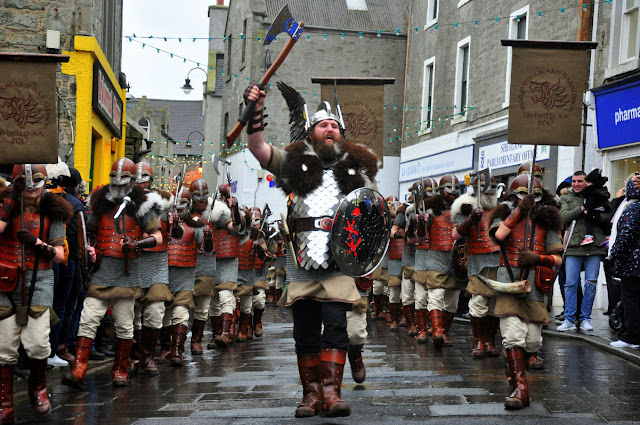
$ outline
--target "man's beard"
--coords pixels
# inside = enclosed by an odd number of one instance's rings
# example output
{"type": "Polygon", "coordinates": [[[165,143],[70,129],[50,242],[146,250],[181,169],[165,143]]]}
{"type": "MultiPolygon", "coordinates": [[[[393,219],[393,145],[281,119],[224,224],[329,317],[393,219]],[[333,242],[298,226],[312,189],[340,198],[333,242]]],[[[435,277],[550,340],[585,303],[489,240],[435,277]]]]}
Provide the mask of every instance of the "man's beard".
{"type": "Polygon", "coordinates": [[[131,192],[132,189],[130,185],[121,185],[115,186],[110,184],[108,187],[109,193],[108,198],[112,198],[110,200],[118,201],[123,199],[127,195],[131,192]]]}
{"type": "Polygon", "coordinates": [[[315,152],[322,161],[327,162],[335,160],[340,146],[344,140],[340,134],[336,139],[333,139],[333,145],[331,146],[327,145],[324,138],[320,139],[316,139],[315,135],[311,134],[310,139],[315,152]]]}
{"type": "Polygon", "coordinates": [[[194,198],[193,201],[192,206],[192,210],[199,213],[203,212],[206,208],[208,203],[206,199],[206,197],[204,201],[199,201],[194,198]]]}

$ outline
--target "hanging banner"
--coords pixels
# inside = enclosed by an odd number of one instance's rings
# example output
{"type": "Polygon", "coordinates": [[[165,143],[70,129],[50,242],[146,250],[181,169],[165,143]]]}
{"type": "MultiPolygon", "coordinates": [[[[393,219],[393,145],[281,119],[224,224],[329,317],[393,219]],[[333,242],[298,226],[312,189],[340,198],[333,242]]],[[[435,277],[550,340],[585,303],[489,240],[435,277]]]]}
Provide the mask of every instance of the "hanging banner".
{"type": "Polygon", "coordinates": [[[502,40],[502,45],[512,47],[512,63],[508,129],[508,143],[513,144],[528,144],[578,146],[581,140],[583,110],[582,106],[587,76],[588,50],[596,47],[598,43],[588,42],[569,42],[514,40],[502,40]]]}
{"type": "MultiPolygon", "coordinates": [[[[394,83],[394,79],[354,79],[337,79],[337,94],[346,129],[346,137],[349,141],[359,143],[368,147],[376,154],[382,164],[384,154],[383,145],[384,123],[384,84],[394,83]]],[[[334,97],[334,79],[315,79],[311,82],[321,83],[321,100],[329,102],[332,106],[332,111],[335,112],[334,97]]],[[[313,114],[317,105],[309,104],[309,114],[313,114]]]]}
{"type": "Polygon", "coordinates": [[[58,163],[58,137],[56,121],[56,80],[57,62],[67,62],[70,57],[65,55],[45,54],[0,53],[0,163],[5,164],[30,163],[58,163]]]}

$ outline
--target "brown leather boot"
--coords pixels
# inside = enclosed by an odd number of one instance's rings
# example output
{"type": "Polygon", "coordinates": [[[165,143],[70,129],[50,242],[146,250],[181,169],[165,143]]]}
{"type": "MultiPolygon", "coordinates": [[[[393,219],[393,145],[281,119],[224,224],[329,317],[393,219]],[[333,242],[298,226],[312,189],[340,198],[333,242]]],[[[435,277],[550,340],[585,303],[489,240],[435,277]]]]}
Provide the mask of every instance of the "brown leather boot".
{"type": "Polygon", "coordinates": [[[418,332],[416,336],[418,343],[428,343],[428,330],[427,326],[428,312],[427,310],[422,309],[416,311],[416,319],[418,332]]]}
{"type": "Polygon", "coordinates": [[[485,335],[484,328],[487,324],[486,318],[480,318],[471,316],[470,318],[472,329],[473,334],[472,347],[472,354],[473,358],[484,358],[486,353],[485,352],[485,343],[484,339],[485,335]]]}
{"type": "Polygon", "coordinates": [[[273,304],[274,302],[275,295],[274,294],[274,289],[273,287],[269,287],[266,291],[266,296],[265,303],[268,304],[273,304]]]}
{"type": "Polygon", "coordinates": [[[254,336],[258,338],[263,336],[262,315],[265,309],[254,309],[253,318],[253,332],[254,336]]]}
{"type": "Polygon", "coordinates": [[[236,341],[239,342],[243,342],[247,341],[248,327],[248,322],[250,319],[250,315],[249,315],[245,313],[240,313],[239,326],[239,328],[236,341]]]}
{"type": "Polygon", "coordinates": [[[443,312],[442,331],[443,329],[444,347],[449,347],[453,346],[453,343],[449,336],[449,330],[453,322],[455,315],[456,314],[445,311],[443,312]]]}
{"type": "Polygon", "coordinates": [[[124,339],[116,338],[116,345],[114,361],[111,373],[113,386],[119,387],[128,385],[128,362],[129,356],[133,342],[133,339],[124,339]]]}
{"type": "Polygon", "coordinates": [[[525,373],[524,350],[519,347],[506,349],[507,360],[510,365],[512,372],[511,379],[514,381],[512,394],[506,398],[504,406],[508,410],[518,410],[530,405],[530,399],[528,391],[528,386],[525,373]]]}
{"type": "Polygon", "coordinates": [[[538,356],[538,352],[533,352],[529,357],[526,363],[526,367],[530,369],[535,369],[539,370],[544,369],[543,358],[542,358],[538,356]]]}
{"type": "Polygon", "coordinates": [[[75,359],[73,355],[74,354],[71,354],[66,343],[65,344],[61,344],[58,346],[57,353],[58,357],[66,361],[71,364],[73,363],[75,359]]]}
{"type": "Polygon", "coordinates": [[[87,370],[89,357],[90,355],[93,342],[93,339],[85,337],[77,337],[75,359],[72,367],[70,371],[64,371],[62,378],[62,384],[78,389],[83,388],[85,383],[84,379],[87,370]]]}
{"type": "Polygon", "coordinates": [[[51,405],[50,403],[46,385],[47,358],[40,360],[30,359],[30,372],[28,382],[28,392],[32,407],[35,416],[40,417],[48,416],[51,411],[51,405]]]}
{"type": "Polygon", "coordinates": [[[0,424],[14,424],[17,420],[14,412],[13,393],[13,377],[14,365],[0,365],[0,424]]]}
{"type": "Polygon", "coordinates": [[[222,327],[221,333],[215,337],[215,343],[217,347],[224,349],[228,348],[228,347],[231,342],[231,337],[230,333],[233,321],[233,314],[224,313],[221,317],[222,327]]]}
{"type": "Polygon", "coordinates": [[[183,324],[172,325],[172,338],[171,349],[170,354],[171,366],[178,367],[184,365],[184,359],[183,355],[184,351],[184,346],[186,339],[187,330],[187,326],[183,324]]]}
{"type": "Polygon", "coordinates": [[[350,415],[350,408],[348,404],[341,399],[341,387],[346,356],[346,351],[339,349],[323,349],[320,354],[320,363],[319,367],[321,379],[323,403],[323,406],[327,417],[342,417],[350,415]]]}
{"type": "Polygon", "coordinates": [[[407,336],[417,336],[418,332],[417,319],[415,313],[416,313],[414,304],[412,304],[404,307],[407,326],[407,336]]]}
{"type": "Polygon", "coordinates": [[[374,302],[371,311],[371,316],[372,320],[381,320],[383,319],[382,310],[382,299],[383,295],[381,294],[379,295],[375,295],[373,296],[374,302]]]}
{"type": "Polygon", "coordinates": [[[400,303],[401,307],[400,316],[400,318],[398,322],[398,327],[407,327],[407,319],[405,310],[405,306],[402,305],[402,303],[400,303]]]}
{"type": "Polygon", "coordinates": [[[142,332],[142,340],[141,344],[143,352],[142,369],[142,373],[152,376],[157,376],[159,373],[155,359],[155,353],[156,345],[160,337],[161,329],[154,329],[146,327],[143,327],[142,332]]]}
{"type": "Polygon", "coordinates": [[[128,376],[134,376],[138,373],[140,366],[141,361],[143,358],[142,352],[141,354],[142,329],[138,330],[134,330],[134,337],[129,359],[128,366],[128,376]]]}
{"type": "Polygon", "coordinates": [[[210,316],[210,320],[212,333],[212,338],[211,342],[207,344],[207,348],[210,349],[216,348],[215,338],[222,333],[222,320],[220,316],[210,316]]]}
{"type": "Polygon", "coordinates": [[[321,385],[319,368],[320,360],[320,353],[305,353],[297,355],[299,372],[303,390],[303,398],[295,412],[295,418],[308,417],[316,416],[322,408],[322,404],[321,385]]]}
{"type": "Polygon", "coordinates": [[[388,307],[390,312],[390,321],[388,324],[389,327],[392,332],[397,332],[399,327],[398,323],[400,315],[401,303],[389,303],[388,307]]]}
{"type": "Polygon", "coordinates": [[[445,340],[444,341],[443,324],[443,320],[444,316],[442,311],[434,309],[429,312],[430,319],[432,328],[432,341],[435,348],[439,350],[443,347],[445,340]]]}
{"type": "Polygon", "coordinates": [[[170,326],[161,328],[159,336],[160,350],[159,354],[157,355],[155,359],[158,364],[167,362],[170,358],[172,327],[170,326]]]}
{"type": "Polygon", "coordinates": [[[348,359],[350,364],[351,370],[351,374],[354,381],[359,384],[365,381],[366,375],[366,371],[365,367],[363,363],[362,354],[363,344],[359,345],[349,345],[348,352],[348,359]]]}
{"type": "Polygon", "coordinates": [[[253,316],[252,314],[248,314],[248,318],[246,326],[247,336],[247,340],[252,340],[253,338],[253,316]]]}
{"type": "Polygon", "coordinates": [[[191,332],[192,333],[191,342],[190,346],[192,355],[202,355],[203,353],[202,341],[204,329],[207,321],[198,320],[194,319],[193,322],[191,332]]]}
{"type": "Polygon", "coordinates": [[[497,330],[499,326],[499,318],[492,316],[487,316],[485,319],[485,347],[486,355],[490,357],[498,357],[499,353],[496,342],[495,343],[497,330]]]}
{"type": "Polygon", "coordinates": [[[230,339],[230,343],[232,343],[237,339],[236,332],[236,324],[238,321],[238,314],[236,314],[239,310],[240,309],[233,311],[232,317],[232,321],[231,326],[229,332],[230,339]]]}

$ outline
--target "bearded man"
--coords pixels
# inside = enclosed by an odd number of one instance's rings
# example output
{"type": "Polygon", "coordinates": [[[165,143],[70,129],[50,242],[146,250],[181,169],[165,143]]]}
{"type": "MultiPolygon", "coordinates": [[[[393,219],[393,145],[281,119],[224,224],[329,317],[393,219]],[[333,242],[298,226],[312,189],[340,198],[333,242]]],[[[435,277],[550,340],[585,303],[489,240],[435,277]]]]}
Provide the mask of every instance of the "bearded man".
{"type": "Polygon", "coordinates": [[[254,85],[245,91],[245,101],[255,101],[253,114],[247,125],[248,147],[261,165],[276,176],[279,185],[286,194],[294,193],[288,211],[289,230],[296,234],[295,243],[299,244],[297,264],[287,256],[288,283],[283,296],[285,305],[292,308],[294,323],[294,336],[300,376],[303,387],[303,399],[295,413],[296,417],[313,416],[324,410],[327,417],[346,416],[350,415],[350,407],[339,395],[349,343],[346,313],[361,298],[353,277],[347,276],[334,266],[329,247],[327,232],[317,228],[315,223],[334,216],[343,197],[354,189],[362,187],[374,187],[377,170],[377,157],[365,148],[354,143],[344,142],[342,120],[325,108],[315,113],[309,122],[306,139],[293,142],[283,152],[265,143],[263,133],[263,106],[266,93],[254,85]],[[300,244],[317,236],[325,246],[316,245],[322,253],[318,255],[310,250],[310,244],[300,244]],[[324,202],[317,202],[320,194],[324,195],[324,202]]]}

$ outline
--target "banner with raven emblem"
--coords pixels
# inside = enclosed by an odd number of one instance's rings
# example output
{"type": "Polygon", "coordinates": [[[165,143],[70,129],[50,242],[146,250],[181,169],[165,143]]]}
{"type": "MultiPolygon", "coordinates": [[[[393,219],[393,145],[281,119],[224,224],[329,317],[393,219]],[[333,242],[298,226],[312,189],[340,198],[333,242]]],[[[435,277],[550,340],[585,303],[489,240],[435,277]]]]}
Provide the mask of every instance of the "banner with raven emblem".
{"type": "Polygon", "coordinates": [[[581,140],[582,108],[587,77],[588,49],[595,48],[596,43],[586,42],[565,42],[514,40],[502,40],[502,44],[512,48],[512,65],[509,103],[508,142],[512,144],[557,145],[578,146],[581,140]]]}

